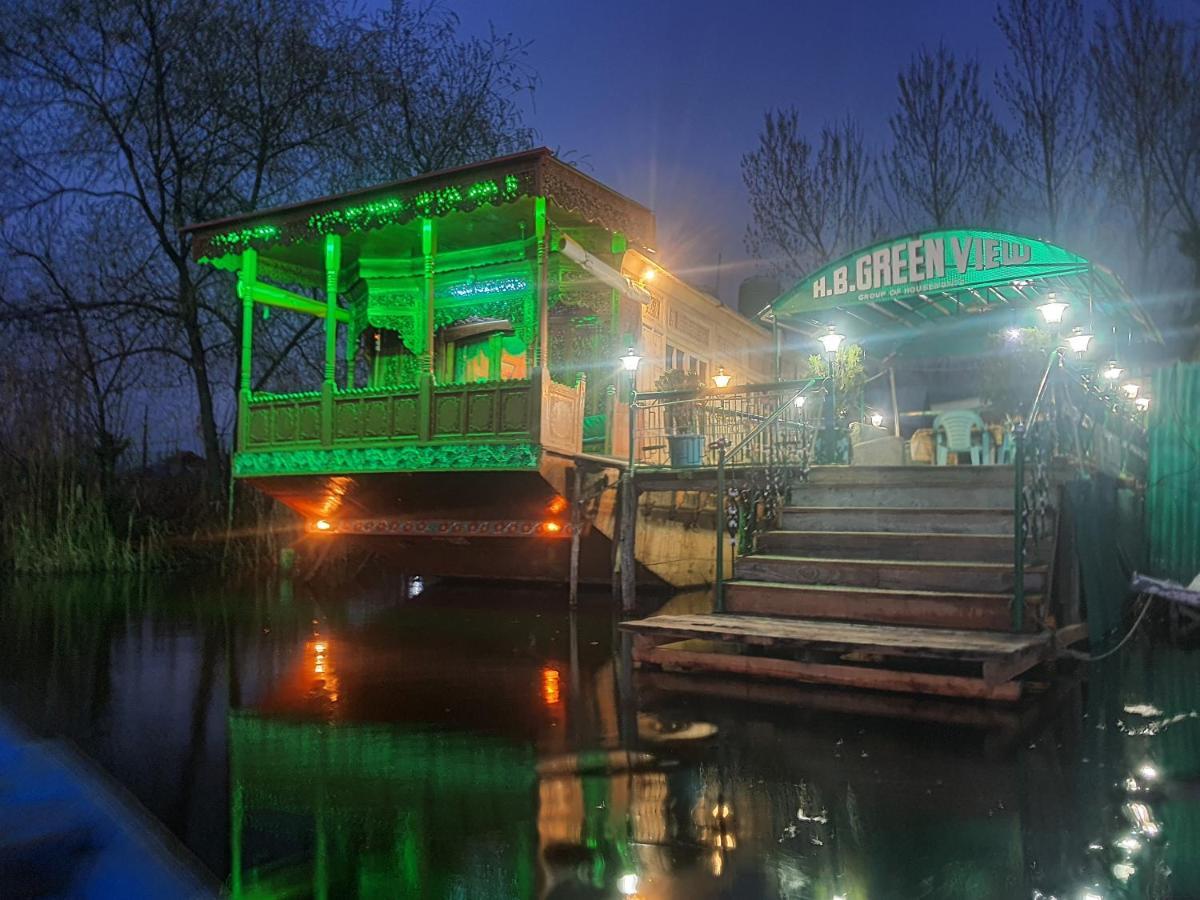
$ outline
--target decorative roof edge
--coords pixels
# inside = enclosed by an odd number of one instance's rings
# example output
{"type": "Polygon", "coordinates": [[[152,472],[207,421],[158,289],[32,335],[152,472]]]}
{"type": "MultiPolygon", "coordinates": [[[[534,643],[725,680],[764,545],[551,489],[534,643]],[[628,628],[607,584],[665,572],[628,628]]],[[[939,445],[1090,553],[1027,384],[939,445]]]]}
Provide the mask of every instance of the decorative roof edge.
{"type": "Polygon", "coordinates": [[[466,212],[487,205],[502,205],[526,196],[545,196],[557,205],[606,230],[622,232],[641,246],[654,246],[654,216],[649,209],[556,159],[546,147],[340,194],[186,226],[179,233],[193,236],[192,257],[198,261],[215,259],[251,248],[261,250],[274,246],[318,240],[328,233],[346,234],[400,224],[424,217],[438,217],[454,211],[466,212]]]}

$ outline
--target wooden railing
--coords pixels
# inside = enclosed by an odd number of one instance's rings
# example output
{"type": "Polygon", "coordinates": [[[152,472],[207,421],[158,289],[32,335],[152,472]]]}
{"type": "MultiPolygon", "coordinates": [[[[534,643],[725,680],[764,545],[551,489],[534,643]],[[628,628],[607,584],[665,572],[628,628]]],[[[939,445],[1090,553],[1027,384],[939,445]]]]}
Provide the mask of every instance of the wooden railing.
{"type": "Polygon", "coordinates": [[[565,453],[581,452],[585,388],[583,380],[573,387],[557,384],[537,370],[532,379],[437,386],[427,377],[417,386],[316,391],[292,394],[256,394],[242,400],[239,411],[238,451],[393,446],[406,443],[528,441],[565,453]]]}

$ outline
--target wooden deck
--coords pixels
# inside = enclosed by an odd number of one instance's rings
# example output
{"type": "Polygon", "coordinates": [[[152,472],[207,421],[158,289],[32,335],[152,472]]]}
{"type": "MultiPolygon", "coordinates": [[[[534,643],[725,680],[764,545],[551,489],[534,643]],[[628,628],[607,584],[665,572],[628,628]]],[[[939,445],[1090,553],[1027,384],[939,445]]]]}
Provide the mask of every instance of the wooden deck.
{"type": "Polygon", "coordinates": [[[823,620],[720,614],[663,615],[620,625],[635,636],[634,658],[639,663],[667,670],[718,673],[888,691],[911,692],[980,699],[1012,701],[1019,698],[1022,686],[1012,678],[1053,656],[1055,644],[1052,633],[1023,634],[974,630],[923,628],[823,620]],[[743,646],[809,651],[808,655],[825,655],[820,659],[796,659],[666,645],[691,639],[743,646]],[[953,671],[914,671],[877,665],[885,659],[893,666],[914,660],[956,664],[953,671]]]}

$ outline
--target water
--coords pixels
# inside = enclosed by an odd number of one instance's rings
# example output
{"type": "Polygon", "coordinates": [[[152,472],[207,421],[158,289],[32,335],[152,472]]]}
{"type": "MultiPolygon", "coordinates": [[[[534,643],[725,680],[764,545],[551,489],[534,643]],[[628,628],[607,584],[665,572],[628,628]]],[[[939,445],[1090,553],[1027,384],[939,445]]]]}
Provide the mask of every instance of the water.
{"type": "Polygon", "coordinates": [[[492,898],[559,897],[617,896],[635,886],[641,898],[861,898],[1200,897],[1200,655],[1140,644],[1018,709],[631,672],[603,597],[570,616],[561,592],[411,582],[393,577],[388,583],[323,594],[276,584],[221,586],[199,582],[21,581],[0,585],[0,707],[38,733],[68,738],[141,801],[237,896],[492,898]]]}

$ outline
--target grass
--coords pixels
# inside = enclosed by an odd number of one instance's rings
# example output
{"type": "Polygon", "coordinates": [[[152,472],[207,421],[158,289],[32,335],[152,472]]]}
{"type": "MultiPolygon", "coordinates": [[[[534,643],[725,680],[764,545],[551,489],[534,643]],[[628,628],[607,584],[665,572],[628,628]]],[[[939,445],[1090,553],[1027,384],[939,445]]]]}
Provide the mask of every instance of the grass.
{"type": "Polygon", "coordinates": [[[137,522],[132,512],[116,527],[98,490],[89,490],[70,473],[60,468],[53,479],[34,478],[15,493],[10,493],[0,528],[4,559],[8,567],[19,573],[52,574],[95,572],[141,572],[162,567],[165,562],[161,529],[151,522],[137,522]]]}

